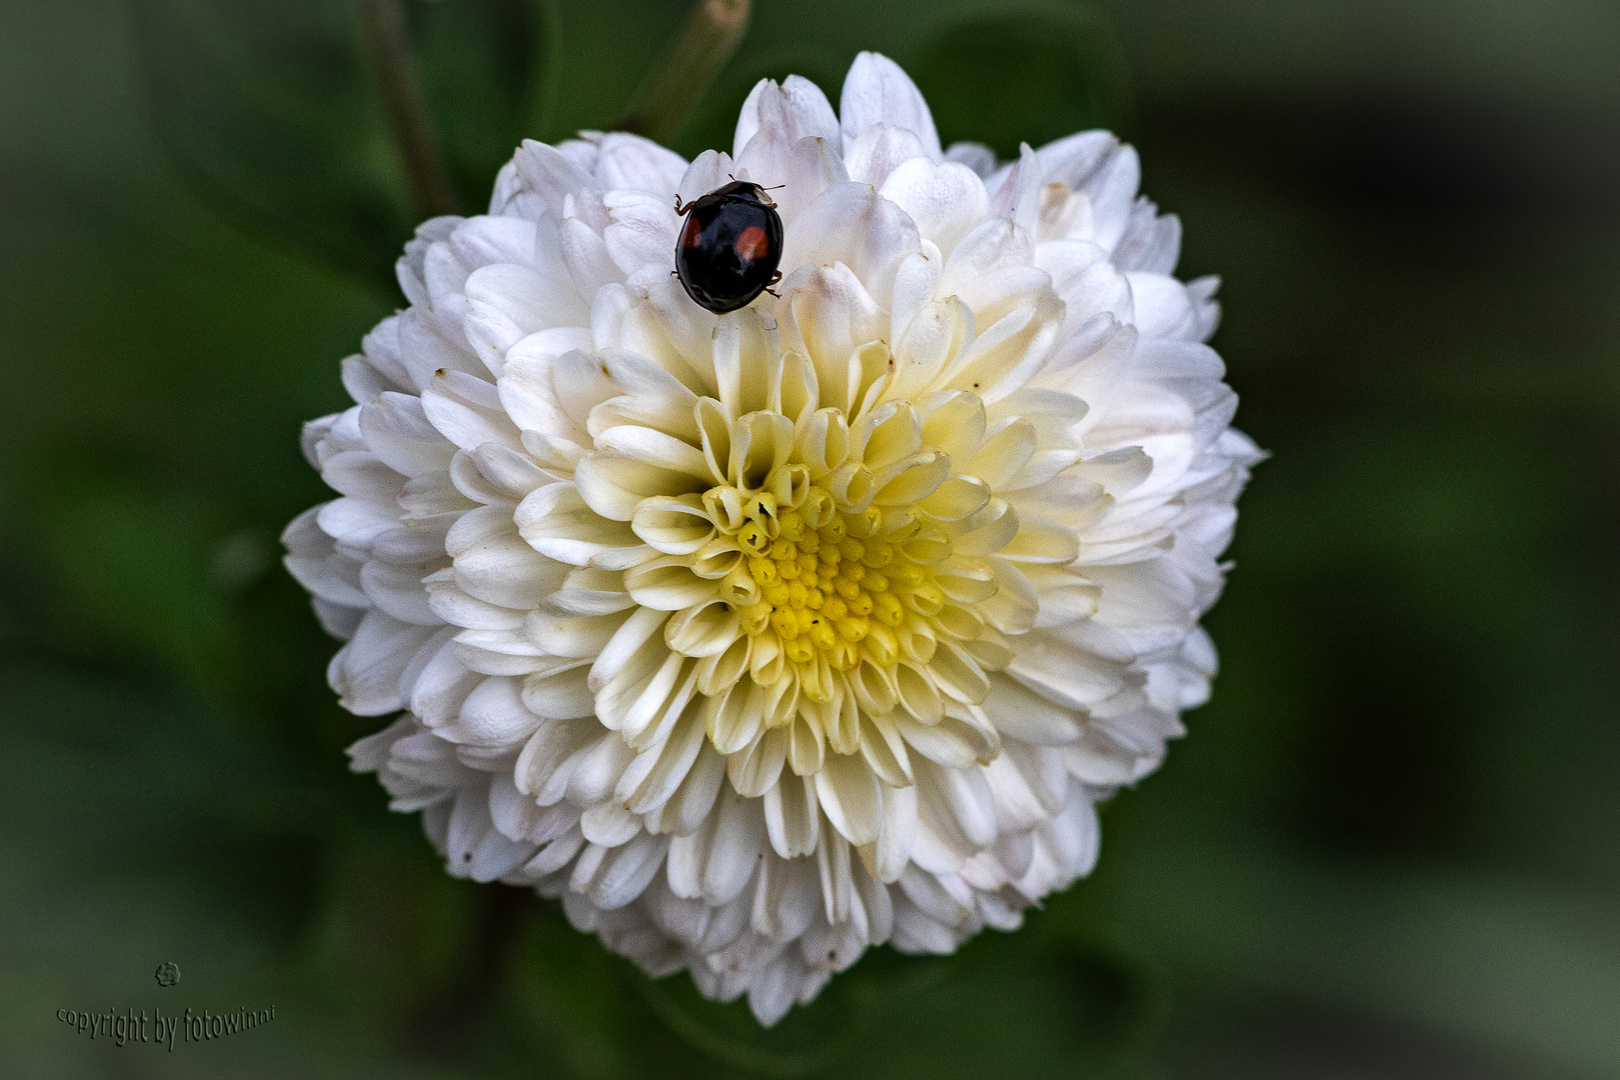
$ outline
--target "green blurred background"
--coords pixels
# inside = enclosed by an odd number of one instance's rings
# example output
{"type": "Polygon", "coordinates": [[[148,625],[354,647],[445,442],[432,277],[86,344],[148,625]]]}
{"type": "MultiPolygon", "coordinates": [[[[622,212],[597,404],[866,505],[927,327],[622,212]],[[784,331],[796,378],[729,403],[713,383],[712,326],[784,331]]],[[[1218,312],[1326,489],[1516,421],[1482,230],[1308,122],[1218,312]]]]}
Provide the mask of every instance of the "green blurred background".
{"type": "MultiPolygon", "coordinates": [[[[946,138],[985,138],[1005,153],[1084,127],[1109,124],[1141,149],[1147,192],[1186,224],[1183,276],[1222,273],[1226,320],[1216,340],[1243,401],[1238,423],[1273,453],[1243,500],[1230,589],[1208,621],[1224,659],[1215,694],[1155,777],[1107,805],[1100,868],[1012,934],[987,932],[950,958],[908,959],[877,949],[772,1032],[760,1033],[742,1007],[700,1002],[684,977],[648,982],[527,893],[450,880],[411,817],[388,814],[375,779],[348,774],[342,747],[379,724],[340,712],[321,677],[332,648],[277,560],[280,527],[326,492],[296,450],[299,423],[344,405],[336,363],[399,299],[390,266],[414,218],[352,3],[335,0],[9,0],[0,5],[0,769],[0,1069],[4,1077],[1060,1077],[1482,1080],[1620,1077],[1620,500],[1620,9],[1609,0],[1105,0],[1096,4],[759,0],[747,39],[674,142],[685,153],[728,144],[736,108],[756,78],[799,72],[836,91],[856,50],[881,49],[912,69],[946,138]],[[119,1046],[67,1030],[55,1010],[270,1007],[274,1023],[214,1043],[119,1046]],[[152,969],[172,959],[183,982],[159,990],[152,969]]],[[[414,43],[459,200],[475,210],[516,140],[614,124],[684,17],[674,0],[405,0],[414,43]]]]}

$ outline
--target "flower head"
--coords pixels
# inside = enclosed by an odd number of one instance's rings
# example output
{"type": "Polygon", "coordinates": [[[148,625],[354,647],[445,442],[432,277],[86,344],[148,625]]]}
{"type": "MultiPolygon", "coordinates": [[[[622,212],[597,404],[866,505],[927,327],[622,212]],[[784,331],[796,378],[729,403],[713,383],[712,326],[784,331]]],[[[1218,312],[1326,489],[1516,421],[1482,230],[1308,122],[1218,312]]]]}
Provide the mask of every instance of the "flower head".
{"type": "Polygon", "coordinates": [[[1155,768],[1183,710],[1205,700],[1215,654],[1196,621],[1218,595],[1235,500],[1257,451],[1229,425],[1236,401],[1206,340],[1217,320],[1213,280],[1176,281],[1179,224],[1137,195],[1137,155],[1105,132],[1075,134],[1000,167],[983,146],[941,148],[924,99],[892,61],[864,53],[848,73],[838,114],[809,81],[760,82],[744,106],[732,155],[710,150],[691,163],[635,135],[590,133],[555,147],[528,141],[499,176],[489,215],[427,221],[398,265],[410,308],[380,324],[342,368],[354,407],[308,425],[306,450],[340,498],[305,513],[287,529],[288,563],[343,646],[328,673],[346,708],[398,720],[350,749],[355,768],[377,772],[399,811],[419,811],[453,874],[529,885],[562,899],[569,918],[656,975],[686,968],[707,996],[748,999],[769,1024],[876,943],[947,953],[984,926],[1016,927],[1026,906],[1088,872],[1097,854],[1096,802],[1155,768]],[[673,208],[735,178],[770,186],[785,228],[780,284],[748,306],[719,316],[693,303],[671,273],[681,219],[673,208]]]}

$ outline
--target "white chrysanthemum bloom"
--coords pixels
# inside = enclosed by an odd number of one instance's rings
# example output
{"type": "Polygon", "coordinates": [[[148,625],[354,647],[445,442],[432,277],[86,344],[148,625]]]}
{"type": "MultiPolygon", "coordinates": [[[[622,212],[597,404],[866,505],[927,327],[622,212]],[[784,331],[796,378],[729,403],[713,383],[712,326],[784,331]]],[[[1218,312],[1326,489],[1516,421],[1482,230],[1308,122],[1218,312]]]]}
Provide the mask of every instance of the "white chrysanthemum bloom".
{"type": "Polygon", "coordinates": [[[1098,849],[1097,801],[1155,768],[1185,709],[1204,702],[1216,657],[1197,621],[1221,589],[1220,565],[1255,446],[1229,425],[1236,403],[1207,339],[1217,322],[1213,280],[1175,280],[1180,224],[1137,196],[1138,157],[1105,131],[1069,136],[999,168],[983,146],[942,149],[921,94],[891,60],[864,53],[849,71],[837,116],[819,89],[801,78],[758,84],[742,110],[732,155],[709,151],[690,163],[639,136],[591,133],[556,147],[527,141],[499,176],[489,215],[426,222],[398,266],[410,308],[380,323],[342,370],[356,406],[307,426],[306,452],[341,497],[303,514],[287,529],[288,563],[343,646],[328,673],[348,710],[399,719],[351,749],[355,769],[377,772],[399,811],[419,811],[452,873],[560,895],[571,921],[656,975],[687,969],[706,996],[748,1001],[768,1025],[878,942],[915,952],[947,953],[984,927],[1015,928],[1027,906],[1090,871],[1098,849]],[[690,301],[671,272],[680,220],[673,208],[736,177],[771,186],[786,230],[778,294],[719,316],[690,301]]]}

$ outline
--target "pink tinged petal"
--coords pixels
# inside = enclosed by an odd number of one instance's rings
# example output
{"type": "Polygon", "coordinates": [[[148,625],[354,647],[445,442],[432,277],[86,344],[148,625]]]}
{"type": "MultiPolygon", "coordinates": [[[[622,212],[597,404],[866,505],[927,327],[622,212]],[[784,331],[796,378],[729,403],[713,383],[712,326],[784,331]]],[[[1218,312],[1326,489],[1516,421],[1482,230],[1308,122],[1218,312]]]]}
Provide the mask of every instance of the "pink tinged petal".
{"type": "Polygon", "coordinates": [[[957,162],[966,166],[981,178],[989,177],[997,168],[996,156],[991,148],[981,143],[958,141],[947,148],[944,155],[946,161],[957,162]]]}
{"type": "Polygon", "coordinates": [[[839,140],[816,137],[785,139],[771,133],[760,132],[737,160],[738,167],[752,180],[770,189],[768,196],[776,205],[777,212],[785,226],[790,226],[802,211],[830,187],[851,180],[839,152],[839,140]]]}
{"type": "Polygon", "coordinates": [[[594,189],[596,185],[594,178],[553,147],[533,140],[525,140],[514,158],[518,178],[523,188],[537,196],[553,218],[561,218],[568,195],[577,191],[594,189]]]}
{"type": "Polygon", "coordinates": [[[900,206],[911,217],[923,237],[934,242],[947,258],[957,244],[989,216],[989,199],[982,181],[966,166],[950,163],[938,164],[924,157],[914,157],[894,168],[881,184],[881,195],[900,206]]]}
{"type": "Polygon", "coordinates": [[[636,188],[657,194],[667,205],[688,164],[677,154],[642,136],[626,133],[609,133],[599,141],[595,175],[597,182],[605,189],[636,188]]]}
{"type": "Polygon", "coordinates": [[[735,134],[733,153],[740,158],[742,151],[763,127],[779,131],[789,142],[812,136],[836,141],[840,136],[839,123],[826,97],[815,84],[799,76],[791,75],[779,85],[773,80],[765,79],[756,84],[741,109],[735,134]]]}
{"type": "Polygon", "coordinates": [[[622,283],[625,273],[615,264],[601,235],[584,221],[575,216],[561,220],[558,226],[558,242],[563,262],[580,296],[591,297],[599,288],[612,283],[622,283]]]}
{"type": "Polygon", "coordinates": [[[456,447],[433,427],[425,413],[420,399],[411,395],[386,392],[360,408],[359,425],[368,447],[382,462],[403,475],[413,477],[447,470],[456,447]]]}
{"type": "Polygon", "coordinates": [[[1112,249],[1124,235],[1140,183],[1140,163],[1134,147],[1122,146],[1106,160],[1094,175],[1084,181],[1083,190],[1092,202],[1094,227],[1093,240],[1106,249],[1112,249]]]}
{"type": "Polygon", "coordinates": [[[887,180],[902,163],[912,160],[931,162],[921,139],[908,129],[887,124],[878,124],[868,128],[851,144],[847,146],[843,155],[851,179],[878,187],[884,186],[887,180]]]}
{"type": "Polygon", "coordinates": [[[708,150],[695,157],[681,178],[677,191],[683,203],[692,201],[730,182],[736,169],[731,156],[723,151],[708,150]]]}
{"type": "Polygon", "coordinates": [[[628,276],[651,266],[671,267],[681,220],[673,211],[671,195],[616,189],[604,197],[612,223],[603,231],[603,239],[608,255],[621,272],[628,276]]]}
{"type": "Polygon", "coordinates": [[[1132,291],[1135,323],[1144,338],[1195,338],[1197,334],[1196,314],[1185,286],[1174,278],[1164,274],[1141,272],[1132,272],[1125,275],[1132,291]]]}
{"type": "Polygon", "coordinates": [[[966,235],[955,247],[945,264],[939,290],[947,294],[959,292],[994,271],[1016,267],[1030,268],[1034,260],[1035,248],[1032,236],[1009,220],[996,218],[979,225],[966,235]]]}
{"type": "Polygon", "coordinates": [[[909,130],[921,140],[924,153],[936,160],[942,159],[939,138],[926,103],[915,85],[899,66],[880,54],[865,52],[859,54],[850,69],[842,89],[839,112],[846,153],[860,135],[873,125],[883,123],[909,130]]]}
{"type": "Polygon", "coordinates": [[[842,261],[876,296],[890,294],[902,259],[921,249],[916,227],[901,209],[882,197],[868,184],[852,183],[832,186],[800,213],[786,233],[781,267],[786,277],[801,266],[830,267],[842,261]]]}
{"type": "Polygon", "coordinates": [[[591,563],[634,565],[646,550],[628,524],[604,518],[588,507],[574,484],[558,483],[542,486],[523,499],[512,516],[520,535],[534,550],[560,562],[575,566],[584,566],[591,563]]]}

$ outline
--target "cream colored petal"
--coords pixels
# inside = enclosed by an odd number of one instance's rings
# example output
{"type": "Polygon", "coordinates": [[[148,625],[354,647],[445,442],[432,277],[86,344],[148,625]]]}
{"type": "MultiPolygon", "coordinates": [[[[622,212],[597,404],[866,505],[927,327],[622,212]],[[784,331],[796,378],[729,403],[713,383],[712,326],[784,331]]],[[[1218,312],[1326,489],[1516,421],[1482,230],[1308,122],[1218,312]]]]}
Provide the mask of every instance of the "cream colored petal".
{"type": "Polygon", "coordinates": [[[647,550],[628,524],[603,518],[588,506],[575,485],[570,483],[557,483],[541,487],[526,497],[513,514],[513,520],[520,535],[534,550],[568,565],[583,566],[600,556],[647,550]]]}

